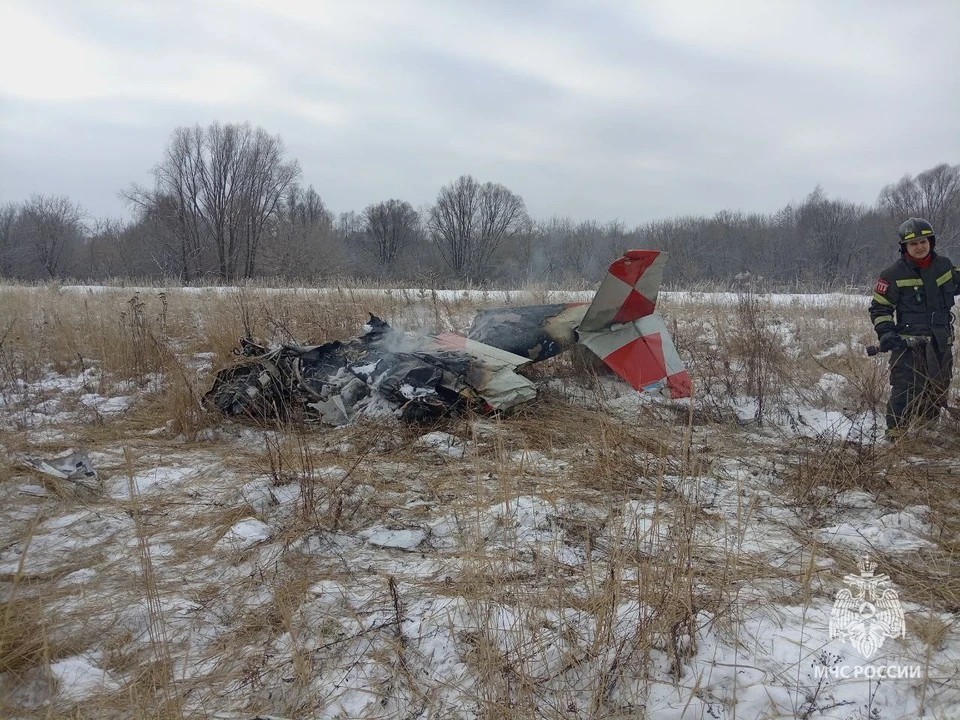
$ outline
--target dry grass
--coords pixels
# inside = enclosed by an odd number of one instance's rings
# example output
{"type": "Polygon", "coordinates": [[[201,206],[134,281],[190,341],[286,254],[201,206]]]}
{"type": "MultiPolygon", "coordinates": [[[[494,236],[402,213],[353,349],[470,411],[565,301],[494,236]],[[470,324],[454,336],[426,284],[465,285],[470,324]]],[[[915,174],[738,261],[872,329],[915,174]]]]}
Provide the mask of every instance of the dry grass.
{"type": "MultiPolygon", "coordinates": [[[[804,437],[779,429],[804,423],[801,405],[842,413],[882,412],[886,379],[883,367],[861,354],[870,329],[860,306],[776,306],[747,293],[730,305],[692,298],[661,303],[680,351],[690,362],[698,393],[693,404],[624,404],[622,388],[586,357],[560,357],[531,373],[549,386],[538,400],[503,418],[449,418],[430,428],[368,422],[338,430],[309,426],[243,427],[203,412],[198,401],[240,337],[304,343],[354,336],[370,311],[405,329],[464,329],[480,301],[426,291],[372,295],[346,285],[331,293],[149,289],[83,293],[50,287],[3,289],[0,305],[0,394],[9,424],[0,437],[6,452],[55,450],[81,441],[99,457],[106,488],[127,487],[124,498],[85,493],[7,467],[0,478],[10,506],[0,548],[32,558],[34,536],[49,532],[46,519],[77,514],[79,525],[112,519],[110,540],[86,550],[80,567],[65,561],[35,574],[25,562],[3,578],[0,612],[0,715],[23,717],[208,717],[222,709],[305,718],[346,701],[335,680],[372,701],[363,714],[381,717],[606,718],[656,716],[652,700],[660,683],[674,682],[699,711],[731,712],[730,699],[710,697],[702,663],[705,632],[750,654],[742,623],[762,602],[821,604],[856,563],[853,551],[823,542],[817,531],[838,521],[857,492],[890,513],[921,505],[933,533],[924,551],[875,554],[905,599],[929,610],[911,617],[909,629],[933,667],[960,614],[960,514],[955,507],[960,474],[946,445],[960,438],[950,426],[935,446],[905,444],[888,448],[844,442],[834,436],[804,437]],[[119,684],[115,689],[75,701],[58,699],[51,667],[58,659],[94,651],[119,684]],[[51,383],[26,402],[20,388],[49,376],[84,377],[84,394],[142,394],[135,407],[120,415],[105,414],[51,383]],[[174,495],[143,494],[136,482],[152,467],[202,462],[206,473],[174,495]],[[779,526],[792,549],[783,557],[755,550],[755,527],[770,520],[771,503],[795,520],[779,526]],[[425,530],[425,541],[411,552],[377,549],[356,539],[370,529],[425,530]],[[271,542],[228,553],[222,543],[243,520],[269,523],[271,542]],[[415,443],[428,430],[443,430],[468,442],[463,459],[425,451],[415,443]],[[78,414],[58,425],[63,435],[46,439],[30,409],[45,400],[78,414]],[[418,636],[432,600],[445,608],[425,650],[418,636]],[[98,573],[89,585],[65,585],[64,579],[90,562],[98,573]],[[456,666],[435,669],[429,653],[455,647],[456,666]],[[328,593],[339,583],[368,599],[362,604],[328,593]],[[13,489],[43,483],[49,494],[40,500],[13,489]],[[826,372],[847,379],[838,389],[818,385],[826,372]],[[206,632],[215,635],[198,651],[190,644],[206,632]],[[714,499],[718,484],[732,493],[714,499]]],[[[931,713],[946,691],[933,683],[922,691],[931,713]]],[[[814,718],[816,692],[788,712],[814,718]]],[[[525,298],[547,300],[546,290],[533,288],[525,298]]]]}

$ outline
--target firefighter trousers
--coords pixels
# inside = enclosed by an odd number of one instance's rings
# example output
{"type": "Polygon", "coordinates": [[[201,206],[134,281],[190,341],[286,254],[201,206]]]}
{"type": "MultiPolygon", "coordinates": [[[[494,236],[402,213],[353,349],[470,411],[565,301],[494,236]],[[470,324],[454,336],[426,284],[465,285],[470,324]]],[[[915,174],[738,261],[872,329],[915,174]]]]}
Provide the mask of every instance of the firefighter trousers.
{"type": "Polygon", "coordinates": [[[937,348],[932,338],[925,344],[912,348],[906,348],[894,351],[890,359],[890,374],[891,394],[887,405],[886,422],[888,430],[899,430],[908,427],[912,422],[933,420],[939,417],[941,408],[945,407],[952,374],[952,353],[949,344],[943,352],[937,348]]]}

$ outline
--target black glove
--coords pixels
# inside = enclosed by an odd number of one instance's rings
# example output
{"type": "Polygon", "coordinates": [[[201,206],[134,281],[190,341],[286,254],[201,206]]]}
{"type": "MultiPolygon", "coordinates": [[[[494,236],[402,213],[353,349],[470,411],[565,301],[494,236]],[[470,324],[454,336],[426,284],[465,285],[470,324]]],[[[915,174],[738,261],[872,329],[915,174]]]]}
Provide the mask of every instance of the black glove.
{"type": "Polygon", "coordinates": [[[882,334],[879,339],[879,347],[881,352],[890,352],[906,348],[907,344],[901,336],[894,331],[889,331],[882,334]]]}

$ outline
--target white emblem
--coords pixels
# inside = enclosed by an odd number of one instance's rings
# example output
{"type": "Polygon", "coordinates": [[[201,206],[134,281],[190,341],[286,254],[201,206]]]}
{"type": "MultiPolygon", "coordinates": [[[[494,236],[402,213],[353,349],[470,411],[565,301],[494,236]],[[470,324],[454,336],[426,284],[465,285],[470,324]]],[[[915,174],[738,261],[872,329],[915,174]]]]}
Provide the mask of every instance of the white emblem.
{"type": "Polygon", "coordinates": [[[884,574],[874,576],[876,565],[865,556],[858,564],[860,575],[846,575],[844,582],[851,587],[838,590],[830,618],[829,633],[831,639],[839,638],[850,643],[866,660],[877,652],[887,637],[905,637],[904,613],[896,590],[890,587],[890,578],[884,574]]]}

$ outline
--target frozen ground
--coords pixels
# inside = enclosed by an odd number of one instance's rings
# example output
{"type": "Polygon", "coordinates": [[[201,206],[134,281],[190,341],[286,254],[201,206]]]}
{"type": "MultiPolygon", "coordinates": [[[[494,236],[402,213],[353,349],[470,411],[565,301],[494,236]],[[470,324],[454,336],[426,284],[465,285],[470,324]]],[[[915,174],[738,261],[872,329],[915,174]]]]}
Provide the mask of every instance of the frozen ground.
{"type": "MultiPolygon", "coordinates": [[[[615,378],[540,380],[545,399],[513,417],[456,419],[432,428],[406,427],[384,420],[337,429],[259,429],[218,419],[194,437],[177,436],[166,419],[141,412],[148,399],[164,392],[163,377],[140,386],[100,378],[98,369],[49,373],[40,381],[6,386],[0,401],[0,439],[10,467],[0,487],[0,570],[6,619],[2,648],[10,658],[0,679],[0,709],[6,717],[251,717],[256,713],[295,718],[537,717],[552,718],[948,718],[960,716],[956,538],[960,465],[952,428],[908,449],[876,445],[878,415],[837,402],[850,380],[837,367],[825,368],[810,392],[763,400],[744,394],[719,399],[712,387],[687,426],[688,405],[636,394],[615,378]],[[866,553],[892,578],[905,614],[905,636],[890,638],[869,660],[828,632],[835,595],[866,553]],[[47,455],[73,448],[82,439],[100,478],[91,486],[52,478],[17,463],[22,452],[47,455]]],[[[822,338],[821,362],[846,352],[859,341],[822,338]]],[[[192,366],[207,379],[210,357],[195,357],[192,366]]]]}

